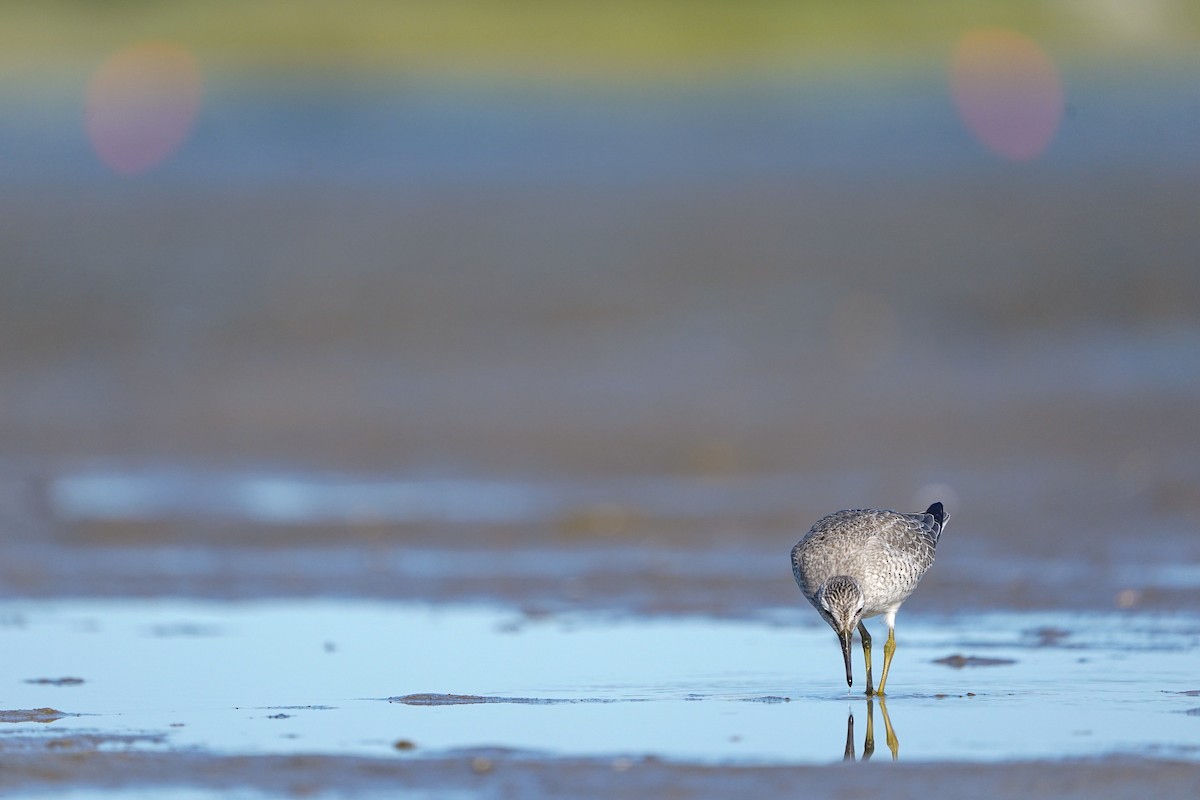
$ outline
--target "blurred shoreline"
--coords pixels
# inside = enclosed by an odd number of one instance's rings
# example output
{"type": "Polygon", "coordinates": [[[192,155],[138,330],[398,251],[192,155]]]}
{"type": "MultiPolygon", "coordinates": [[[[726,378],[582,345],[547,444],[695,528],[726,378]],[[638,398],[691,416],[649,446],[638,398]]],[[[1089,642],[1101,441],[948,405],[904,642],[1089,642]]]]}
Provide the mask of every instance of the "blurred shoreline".
{"type": "Polygon", "coordinates": [[[782,68],[811,70],[830,65],[882,63],[889,72],[900,61],[930,63],[930,54],[949,50],[962,30],[983,26],[1020,28],[1070,59],[1163,61],[1193,55],[1200,30],[1200,14],[1192,4],[1181,2],[1126,4],[988,0],[955,6],[932,2],[847,4],[835,2],[779,3],[762,0],[741,3],[626,0],[601,4],[515,0],[495,2],[391,2],[364,0],[338,5],[310,3],[293,6],[284,15],[271,0],[100,6],[85,2],[36,3],[8,2],[3,13],[8,40],[0,62],[9,69],[60,64],[85,54],[97,57],[129,40],[154,38],[184,41],[212,63],[255,69],[293,71],[309,67],[327,71],[459,72],[543,77],[693,75],[782,68]]]}
{"type": "Polygon", "coordinates": [[[1190,440],[1200,388],[1200,272],[1194,268],[1197,175],[1186,167],[1167,177],[1112,164],[1100,170],[998,168],[937,178],[735,180],[720,186],[556,184],[411,190],[325,185],[183,190],[153,181],[109,190],[50,185],[0,198],[9,255],[0,302],[0,428],[7,474],[44,483],[94,468],[358,475],[384,481],[425,477],[593,487],[556,518],[501,525],[214,525],[200,517],[65,522],[46,503],[21,514],[37,538],[7,536],[3,585],[10,596],[179,594],[206,597],[354,594],[428,601],[475,600],[533,607],[744,615],[796,601],[782,555],[818,516],[844,506],[924,507],[927,486],[954,492],[955,534],[913,608],[1112,608],[1128,589],[1144,608],[1193,608],[1200,586],[1161,580],[1171,562],[1197,558],[1200,469],[1190,440]],[[740,511],[698,515],[687,496],[664,512],[603,482],[613,478],[654,488],[675,477],[728,498],[765,481],[774,488],[740,511]],[[503,576],[462,576],[455,564],[463,549],[483,559],[524,552],[503,576]],[[669,564],[691,555],[731,568],[673,571],[669,564]],[[980,590],[979,565],[1005,564],[995,585],[980,590]],[[405,552],[429,558],[426,573],[405,565],[405,552]]]}

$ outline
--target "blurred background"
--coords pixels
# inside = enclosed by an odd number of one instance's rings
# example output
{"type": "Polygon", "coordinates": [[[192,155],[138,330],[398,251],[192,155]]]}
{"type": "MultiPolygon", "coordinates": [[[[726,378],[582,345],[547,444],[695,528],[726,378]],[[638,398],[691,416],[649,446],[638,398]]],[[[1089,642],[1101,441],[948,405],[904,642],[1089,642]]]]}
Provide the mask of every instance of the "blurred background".
{"type": "Polygon", "coordinates": [[[785,553],[817,516],[846,506],[920,507],[944,499],[955,538],[927,603],[1180,605],[1200,594],[1200,359],[1200,5],[1181,1],[1061,0],[979,3],[463,0],[432,2],[12,2],[0,9],[0,585],[4,594],[355,594],[736,613],[796,601],[785,553]]]}

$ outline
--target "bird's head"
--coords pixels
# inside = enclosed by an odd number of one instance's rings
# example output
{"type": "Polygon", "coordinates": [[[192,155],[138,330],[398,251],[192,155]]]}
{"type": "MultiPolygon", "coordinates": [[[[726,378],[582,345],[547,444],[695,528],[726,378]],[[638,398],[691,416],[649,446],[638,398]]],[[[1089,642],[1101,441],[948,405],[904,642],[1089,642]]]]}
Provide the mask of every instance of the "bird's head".
{"type": "Polygon", "coordinates": [[[818,611],[839,636],[845,662],[848,686],[852,684],[852,674],[850,648],[853,632],[861,620],[865,604],[865,598],[857,581],[849,576],[836,576],[829,579],[821,586],[816,595],[818,611]]]}
{"type": "Polygon", "coordinates": [[[856,580],[849,576],[836,576],[827,580],[817,592],[818,607],[821,615],[839,635],[852,633],[860,621],[865,603],[865,598],[856,580]]]}

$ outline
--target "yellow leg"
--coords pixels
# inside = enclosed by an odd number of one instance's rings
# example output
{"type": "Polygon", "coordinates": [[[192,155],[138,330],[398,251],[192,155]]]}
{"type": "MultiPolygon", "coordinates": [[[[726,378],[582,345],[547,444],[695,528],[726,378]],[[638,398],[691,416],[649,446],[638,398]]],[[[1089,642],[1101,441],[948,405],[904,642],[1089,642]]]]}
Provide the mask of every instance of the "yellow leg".
{"type": "Polygon", "coordinates": [[[862,761],[864,763],[869,761],[874,752],[875,747],[873,721],[874,720],[873,705],[873,700],[869,697],[867,700],[867,723],[862,761]]]}
{"type": "Polygon", "coordinates": [[[869,697],[874,693],[872,679],[872,659],[871,652],[872,642],[870,634],[863,623],[859,621],[858,630],[861,638],[866,670],[866,693],[869,697]]]}
{"type": "Polygon", "coordinates": [[[898,738],[895,733],[891,723],[884,698],[879,697],[886,733],[886,740],[894,762],[898,759],[898,738]]]}
{"type": "Polygon", "coordinates": [[[885,692],[885,687],[889,672],[891,663],[896,647],[894,635],[894,628],[889,627],[889,635],[884,647],[884,664],[883,671],[880,683],[876,693],[882,696],[885,692]]]}

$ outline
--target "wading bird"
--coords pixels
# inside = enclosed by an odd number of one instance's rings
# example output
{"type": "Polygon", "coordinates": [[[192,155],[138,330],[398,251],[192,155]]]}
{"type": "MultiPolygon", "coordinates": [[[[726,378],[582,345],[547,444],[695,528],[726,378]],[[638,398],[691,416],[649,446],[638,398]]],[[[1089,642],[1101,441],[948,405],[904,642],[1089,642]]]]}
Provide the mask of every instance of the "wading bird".
{"type": "Polygon", "coordinates": [[[862,509],[840,511],[821,518],[791,551],[793,574],[803,594],[839,637],[845,663],[848,686],[852,686],[851,641],[856,626],[861,637],[866,667],[866,695],[883,695],[895,649],[894,616],[933,562],[938,539],[949,517],[941,502],[935,502],[923,513],[907,514],[889,510],[862,509]],[[884,670],[877,691],[872,688],[871,637],[862,620],[883,614],[890,634],[884,647],[884,670]]]}

